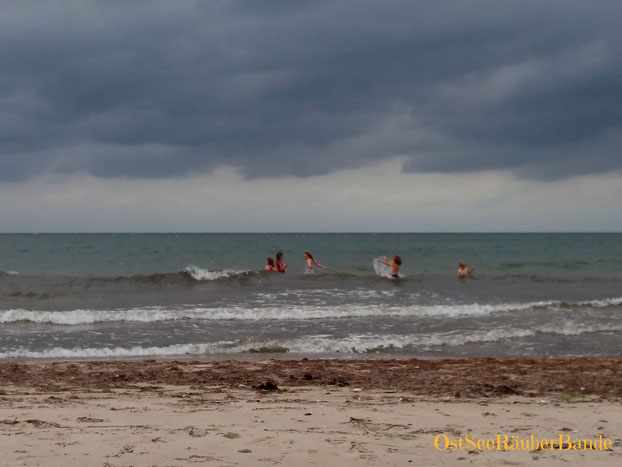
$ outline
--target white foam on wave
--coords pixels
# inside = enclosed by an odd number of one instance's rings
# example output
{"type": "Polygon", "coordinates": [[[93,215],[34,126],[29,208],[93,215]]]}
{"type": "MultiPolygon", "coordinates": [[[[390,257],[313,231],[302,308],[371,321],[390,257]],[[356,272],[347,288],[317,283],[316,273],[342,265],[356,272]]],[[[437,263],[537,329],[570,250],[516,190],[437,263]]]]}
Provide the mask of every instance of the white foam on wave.
{"type": "MultiPolygon", "coordinates": [[[[68,311],[41,311],[18,309],[0,310],[0,323],[30,322],[43,324],[72,325],[90,324],[110,322],[153,322],[183,320],[244,320],[251,321],[274,320],[292,320],[359,318],[379,316],[392,317],[442,317],[483,316],[498,313],[517,312],[544,308],[553,309],[560,309],[563,303],[558,301],[540,301],[538,302],[495,304],[417,305],[405,306],[349,304],[343,305],[280,305],[276,307],[243,307],[239,306],[221,307],[183,307],[177,308],[153,307],[107,310],[80,309],[68,311]]],[[[588,304],[595,307],[614,306],[622,303],[622,299],[610,299],[607,306],[603,300],[577,303],[583,306],[588,304]]]]}
{"type": "Polygon", "coordinates": [[[622,305],[622,296],[617,298],[610,298],[598,300],[595,300],[579,302],[578,305],[596,307],[594,308],[599,308],[611,306],[617,306],[622,305]]]}
{"type": "Polygon", "coordinates": [[[98,310],[80,309],[68,311],[37,311],[18,309],[13,309],[0,311],[0,323],[31,322],[40,324],[73,325],[91,324],[107,322],[153,322],[186,319],[201,318],[201,310],[179,310],[163,309],[156,308],[145,308],[110,310],[98,310]]]}
{"type": "Polygon", "coordinates": [[[189,265],[183,270],[187,273],[195,280],[200,281],[210,281],[222,279],[236,276],[240,276],[252,272],[249,270],[221,270],[211,271],[193,265],[189,265]]]}
{"type": "MultiPolygon", "coordinates": [[[[392,297],[396,295],[396,290],[377,290],[358,288],[348,290],[346,289],[333,288],[331,289],[288,289],[278,292],[260,292],[256,295],[262,299],[271,300],[282,300],[294,298],[304,298],[321,296],[322,297],[327,296],[331,298],[344,298],[367,299],[392,297]]],[[[419,296],[418,294],[410,294],[415,298],[419,296]]]]}
{"type": "Polygon", "coordinates": [[[553,334],[565,336],[574,336],[593,333],[622,331],[622,325],[578,325],[574,323],[567,323],[561,327],[549,325],[527,329],[515,328],[504,328],[476,331],[455,331],[430,335],[373,335],[369,334],[353,335],[338,338],[328,335],[319,335],[290,339],[257,340],[249,342],[229,341],[219,341],[211,343],[189,343],[158,347],[148,346],[89,348],[67,348],[57,347],[41,351],[34,351],[23,348],[0,353],[0,359],[17,358],[50,359],[56,358],[112,358],[223,354],[235,354],[246,353],[254,349],[285,348],[291,353],[308,354],[351,354],[373,352],[399,351],[409,347],[414,349],[421,348],[426,349],[445,346],[458,346],[475,343],[490,343],[536,336],[538,334],[553,334]]]}
{"type": "Polygon", "coordinates": [[[549,324],[536,327],[535,329],[538,333],[568,336],[576,336],[589,333],[610,332],[617,332],[622,331],[622,325],[615,324],[587,325],[578,324],[574,322],[566,322],[561,325],[553,324],[549,324]]]}
{"type": "Polygon", "coordinates": [[[189,355],[199,355],[213,353],[219,349],[218,344],[196,344],[180,344],[162,347],[151,347],[135,346],[127,348],[122,347],[86,348],[67,348],[57,347],[41,351],[33,351],[22,348],[12,351],[4,352],[0,352],[0,359],[17,358],[50,359],[55,358],[112,358],[135,357],[189,355]]]}
{"type": "Polygon", "coordinates": [[[535,306],[543,306],[553,302],[538,302],[533,304],[473,305],[431,305],[427,306],[415,305],[405,307],[378,305],[342,305],[330,306],[304,305],[269,307],[240,307],[236,306],[205,308],[199,307],[179,308],[150,307],[129,309],[101,310],[82,309],[67,311],[39,311],[19,309],[0,310],[0,323],[29,322],[44,324],[73,325],[123,321],[128,322],[153,322],[192,319],[201,320],[247,320],[251,321],[301,319],[332,319],[381,316],[407,317],[440,316],[454,317],[464,315],[483,315],[500,312],[525,310],[535,306]]]}
{"type": "Polygon", "coordinates": [[[469,331],[466,335],[463,330],[429,335],[351,335],[344,338],[335,339],[329,336],[312,336],[303,338],[287,340],[274,340],[261,344],[267,348],[280,347],[288,348],[289,352],[305,354],[322,353],[361,353],[392,350],[399,351],[407,347],[416,348],[427,348],[441,346],[457,346],[472,343],[480,343],[495,342],[507,339],[529,337],[537,334],[534,330],[509,328],[484,331],[469,331]]]}

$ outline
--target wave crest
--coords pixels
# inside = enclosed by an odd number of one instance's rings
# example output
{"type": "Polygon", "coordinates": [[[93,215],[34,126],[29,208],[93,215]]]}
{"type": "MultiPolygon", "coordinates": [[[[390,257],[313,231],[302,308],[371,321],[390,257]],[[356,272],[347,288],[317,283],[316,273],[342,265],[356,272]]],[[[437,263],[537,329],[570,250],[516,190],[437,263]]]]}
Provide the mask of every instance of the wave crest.
{"type": "Polygon", "coordinates": [[[253,272],[249,270],[217,270],[211,271],[193,265],[189,265],[182,271],[196,281],[210,281],[236,277],[245,277],[253,272]]]}
{"type": "Polygon", "coordinates": [[[92,324],[110,322],[151,322],[185,320],[240,320],[253,321],[276,320],[297,320],[359,318],[380,316],[393,317],[442,317],[451,318],[465,316],[484,316],[494,314],[546,309],[553,310],[564,310],[576,307],[590,307],[599,308],[622,305],[622,297],[573,303],[557,301],[547,301],[520,303],[488,304],[422,305],[401,306],[349,304],[332,306],[314,305],[283,305],[276,307],[181,307],[177,308],[153,307],[107,310],[78,309],[67,311],[41,311],[18,309],[0,310],[0,323],[31,322],[41,324],[70,325],[92,324]]]}
{"type": "Polygon", "coordinates": [[[565,336],[575,336],[594,333],[622,331],[622,325],[579,325],[567,322],[563,327],[548,325],[528,329],[510,328],[476,331],[467,334],[457,331],[432,335],[350,335],[342,337],[335,337],[328,335],[319,335],[290,339],[274,339],[245,341],[218,341],[211,343],[188,343],[157,347],[151,346],[85,348],[66,348],[58,347],[37,351],[21,348],[0,353],[0,359],[17,358],[49,359],[68,358],[112,358],[135,357],[163,357],[188,355],[197,356],[213,354],[238,354],[270,351],[311,355],[320,354],[407,353],[430,348],[494,342],[532,337],[541,334],[551,334],[565,336]]]}

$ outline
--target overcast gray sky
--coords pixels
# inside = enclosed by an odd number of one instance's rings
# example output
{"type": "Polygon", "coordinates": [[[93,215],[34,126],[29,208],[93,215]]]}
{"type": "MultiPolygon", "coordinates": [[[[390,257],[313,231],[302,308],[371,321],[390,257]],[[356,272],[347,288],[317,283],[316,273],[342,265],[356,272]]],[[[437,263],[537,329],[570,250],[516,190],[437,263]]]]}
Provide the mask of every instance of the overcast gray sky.
{"type": "Polygon", "coordinates": [[[232,1],[24,0],[0,2],[0,231],[171,231],[530,230],[622,230],[622,47],[622,3],[616,0],[592,2],[563,0],[479,1],[232,1]]]}

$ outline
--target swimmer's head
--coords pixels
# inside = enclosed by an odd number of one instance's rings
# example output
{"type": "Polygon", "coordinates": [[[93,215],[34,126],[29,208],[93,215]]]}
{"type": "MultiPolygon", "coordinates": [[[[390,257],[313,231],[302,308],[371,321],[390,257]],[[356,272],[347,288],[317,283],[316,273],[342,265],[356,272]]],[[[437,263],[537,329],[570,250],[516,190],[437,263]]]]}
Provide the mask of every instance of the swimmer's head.
{"type": "Polygon", "coordinates": [[[283,253],[279,251],[276,255],[276,260],[278,261],[283,258],[283,253]]]}
{"type": "Polygon", "coordinates": [[[271,266],[275,266],[274,260],[271,258],[267,258],[267,265],[271,266]]]}
{"type": "Polygon", "coordinates": [[[402,264],[402,260],[400,256],[398,255],[396,255],[393,260],[396,264],[400,265],[402,264]]]}
{"type": "Polygon", "coordinates": [[[466,268],[466,263],[463,261],[459,263],[459,267],[462,268],[466,268]]]}
{"type": "Polygon", "coordinates": [[[304,252],[303,255],[304,258],[307,259],[313,259],[313,256],[308,252],[304,252]]]}

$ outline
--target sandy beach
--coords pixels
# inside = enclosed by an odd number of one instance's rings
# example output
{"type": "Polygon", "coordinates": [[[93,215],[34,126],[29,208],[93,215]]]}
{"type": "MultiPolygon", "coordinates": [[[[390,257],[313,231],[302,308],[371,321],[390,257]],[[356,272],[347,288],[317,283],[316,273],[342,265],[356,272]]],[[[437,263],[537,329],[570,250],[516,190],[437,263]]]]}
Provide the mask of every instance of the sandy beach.
{"type": "Polygon", "coordinates": [[[622,460],[622,361],[618,359],[570,358],[556,359],[514,358],[508,359],[428,360],[263,360],[246,361],[170,360],[29,363],[16,360],[0,364],[0,429],[4,454],[0,465],[128,466],[239,465],[514,465],[619,465],[622,460]],[[592,451],[536,449],[518,450],[473,449],[467,442],[462,449],[441,449],[445,439],[490,439],[499,435],[523,439],[560,439],[608,439],[612,448],[592,451]]]}

